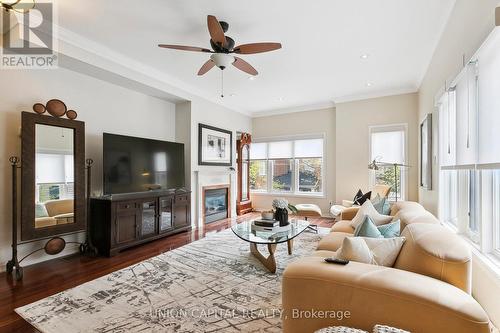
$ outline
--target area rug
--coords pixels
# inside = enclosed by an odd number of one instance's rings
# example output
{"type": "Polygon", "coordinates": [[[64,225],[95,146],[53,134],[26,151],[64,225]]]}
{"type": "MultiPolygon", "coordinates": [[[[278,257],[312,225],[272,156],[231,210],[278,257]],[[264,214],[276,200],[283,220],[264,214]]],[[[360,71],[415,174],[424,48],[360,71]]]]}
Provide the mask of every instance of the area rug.
{"type": "MultiPolygon", "coordinates": [[[[293,255],[288,255],[286,243],[279,244],[276,251],[277,270],[276,274],[269,273],[261,263],[250,254],[248,243],[239,239],[229,229],[149,259],[68,290],[16,309],[17,313],[42,333],[81,332],[281,332],[281,276],[287,264],[314,251],[321,236],[307,230],[295,238],[293,255]]],[[[329,229],[320,228],[322,234],[329,229]]],[[[268,249],[262,248],[263,254],[268,249]]]]}

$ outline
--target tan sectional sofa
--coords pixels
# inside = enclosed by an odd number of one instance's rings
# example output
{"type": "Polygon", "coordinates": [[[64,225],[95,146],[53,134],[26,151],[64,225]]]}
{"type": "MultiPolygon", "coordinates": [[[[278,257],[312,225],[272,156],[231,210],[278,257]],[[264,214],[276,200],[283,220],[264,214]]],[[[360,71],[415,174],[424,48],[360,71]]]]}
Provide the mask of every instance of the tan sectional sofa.
{"type": "Polygon", "coordinates": [[[61,224],[74,223],[74,199],[59,199],[57,200],[51,200],[44,203],[45,208],[47,211],[48,216],[44,217],[35,218],[35,227],[40,228],[52,226],[61,224]]]}
{"type": "Polygon", "coordinates": [[[460,238],[446,229],[434,216],[416,202],[400,202],[393,205],[391,215],[401,220],[402,235],[406,241],[393,267],[385,267],[353,262],[345,266],[325,263],[323,259],[333,255],[340,246],[344,238],[353,234],[353,229],[347,220],[337,222],[332,228],[332,232],[323,238],[313,256],[303,258],[287,266],[283,279],[283,307],[285,312],[283,325],[284,333],[303,333],[312,332],[324,327],[340,325],[369,330],[377,323],[401,328],[416,333],[420,332],[427,333],[489,333],[489,320],[484,310],[471,295],[471,254],[469,246],[460,238]]]}

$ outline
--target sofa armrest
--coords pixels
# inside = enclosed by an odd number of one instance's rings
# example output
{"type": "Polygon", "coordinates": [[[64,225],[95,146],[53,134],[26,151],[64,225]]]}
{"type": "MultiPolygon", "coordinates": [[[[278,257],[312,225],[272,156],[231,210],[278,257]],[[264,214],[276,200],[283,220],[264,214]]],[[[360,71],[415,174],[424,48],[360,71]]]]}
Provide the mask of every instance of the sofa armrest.
{"type": "Polygon", "coordinates": [[[283,332],[288,333],[306,333],[330,326],[348,326],[370,331],[375,324],[382,324],[400,328],[413,332],[437,333],[442,332],[467,333],[489,333],[489,320],[483,309],[470,295],[447,283],[422,275],[392,268],[352,262],[344,266],[325,263],[321,257],[306,257],[288,265],[283,275],[283,332]]]}
{"type": "Polygon", "coordinates": [[[358,206],[353,207],[347,208],[343,211],[342,211],[340,220],[351,220],[354,218],[358,211],[360,207],[358,206]]]}

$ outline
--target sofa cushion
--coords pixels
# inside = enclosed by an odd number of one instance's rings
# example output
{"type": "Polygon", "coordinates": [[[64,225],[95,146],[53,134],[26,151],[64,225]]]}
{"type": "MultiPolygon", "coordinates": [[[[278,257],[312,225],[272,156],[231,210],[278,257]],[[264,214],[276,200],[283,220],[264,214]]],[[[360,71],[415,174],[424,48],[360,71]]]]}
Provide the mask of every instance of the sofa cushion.
{"type": "Polygon", "coordinates": [[[380,225],[388,223],[392,220],[392,216],[383,215],[377,212],[373,206],[370,200],[367,200],[359,209],[355,216],[351,221],[351,227],[355,228],[364,221],[366,215],[371,218],[375,225],[380,225]]]}
{"type": "Polygon", "coordinates": [[[74,212],[74,200],[72,199],[62,199],[60,200],[52,200],[45,202],[45,205],[49,216],[55,216],[57,215],[70,213],[74,212]]]}
{"type": "Polygon", "coordinates": [[[47,210],[44,204],[40,203],[36,203],[38,204],[35,204],[35,218],[38,218],[49,217],[47,210]]]}
{"type": "Polygon", "coordinates": [[[394,216],[395,215],[401,210],[411,209],[413,210],[426,211],[424,207],[417,202],[407,201],[400,201],[392,203],[390,215],[394,216]]]}
{"type": "Polygon", "coordinates": [[[383,238],[371,238],[361,237],[365,241],[373,256],[373,264],[381,266],[392,267],[396,260],[405,241],[405,237],[383,238]]]}
{"type": "Polygon", "coordinates": [[[318,245],[317,250],[337,251],[341,246],[344,239],[344,238],[353,236],[352,235],[352,233],[337,232],[333,232],[329,234],[324,236],[320,241],[318,245]]]}
{"type": "Polygon", "coordinates": [[[410,208],[408,209],[404,209],[399,211],[394,217],[394,219],[399,219],[401,222],[401,230],[403,230],[410,224],[417,223],[436,224],[440,224],[439,220],[431,213],[424,210],[422,211],[418,209],[410,208]]]}
{"type": "Polygon", "coordinates": [[[353,234],[355,229],[351,226],[351,221],[349,220],[342,220],[337,222],[332,226],[331,231],[334,232],[338,232],[349,233],[353,234]]]}
{"type": "Polygon", "coordinates": [[[352,261],[369,264],[375,263],[372,252],[363,238],[353,237],[347,237],[343,239],[342,245],[336,253],[336,258],[339,259],[352,261]]]}
{"type": "Polygon", "coordinates": [[[469,246],[458,236],[439,224],[419,223],[411,223],[403,230],[402,235],[407,239],[394,266],[396,268],[405,270],[429,276],[449,283],[469,293],[471,290],[471,251],[469,246]]]}

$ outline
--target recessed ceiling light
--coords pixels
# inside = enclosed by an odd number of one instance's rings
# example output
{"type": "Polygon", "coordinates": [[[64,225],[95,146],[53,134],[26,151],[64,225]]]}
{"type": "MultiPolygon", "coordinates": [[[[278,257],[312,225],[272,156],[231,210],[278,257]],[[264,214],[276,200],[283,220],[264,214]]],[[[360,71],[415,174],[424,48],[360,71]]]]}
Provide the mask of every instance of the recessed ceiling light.
{"type": "Polygon", "coordinates": [[[252,81],[256,79],[256,77],[254,76],[250,76],[249,75],[248,80],[252,81]]]}
{"type": "Polygon", "coordinates": [[[371,87],[372,85],[372,83],[368,82],[366,84],[367,87],[371,87]]]}
{"type": "Polygon", "coordinates": [[[235,93],[231,93],[230,96],[231,97],[233,97],[237,95],[235,93]]]}
{"type": "Polygon", "coordinates": [[[279,97],[279,101],[283,101],[285,99],[283,97],[279,97]]]}
{"type": "Polygon", "coordinates": [[[363,54],[359,57],[362,59],[368,59],[369,58],[369,54],[363,54]]]}

